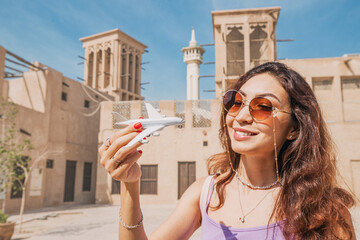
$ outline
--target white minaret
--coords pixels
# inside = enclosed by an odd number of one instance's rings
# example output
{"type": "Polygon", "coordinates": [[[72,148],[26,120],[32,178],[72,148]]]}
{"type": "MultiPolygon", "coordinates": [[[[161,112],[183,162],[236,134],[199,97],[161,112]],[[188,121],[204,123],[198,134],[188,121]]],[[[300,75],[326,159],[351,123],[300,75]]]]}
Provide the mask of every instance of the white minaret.
{"type": "Polygon", "coordinates": [[[189,43],[189,46],[187,47],[182,48],[182,52],[184,52],[184,61],[187,65],[187,100],[198,100],[200,96],[199,85],[200,73],[199,68],[199,64],[201,64],[203,60],[203,56],[202,56],[205,51],[201,46],[197,46],[197,42],[195,38],[195,32],[192,28],[191,39],[189,43]]]}

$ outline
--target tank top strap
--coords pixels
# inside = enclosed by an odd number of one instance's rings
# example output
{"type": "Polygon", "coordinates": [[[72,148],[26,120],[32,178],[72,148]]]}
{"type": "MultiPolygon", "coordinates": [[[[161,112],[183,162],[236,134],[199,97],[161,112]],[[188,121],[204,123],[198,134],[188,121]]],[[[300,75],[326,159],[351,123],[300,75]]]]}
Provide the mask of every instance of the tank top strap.
{"type": "Polygon", "coordinates": [[[207,208],[209,204],[213,190],[214,183],[214,179],[213,175],[209,175],[205,180],[202,187],[199,204],[200,204],[200,208],[201,212],[206,211],[207,208]]]}

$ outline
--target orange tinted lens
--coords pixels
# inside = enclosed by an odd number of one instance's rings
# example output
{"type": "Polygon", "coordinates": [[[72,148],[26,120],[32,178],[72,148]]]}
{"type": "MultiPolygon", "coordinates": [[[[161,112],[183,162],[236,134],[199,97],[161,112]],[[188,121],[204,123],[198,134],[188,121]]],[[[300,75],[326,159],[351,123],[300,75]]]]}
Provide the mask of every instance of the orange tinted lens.
{"type": "Polygon", "coordinates": [[[259,121],[266,120],[271,114],[273,110],[273,106],[271,102],[267,99],[262,97],[257,97],[259,98],[255,98],[250,102],[249,107],[250,112],[254,119],[259,121]]]}
{"type": "Polygon", "coordinates": [[[225,110],[232,113],[238,111],[240,108],[242,104],[242,97],[238,92],[230,90],[231,91],[226,92],[223,98],[223,103],[225,110]]]}

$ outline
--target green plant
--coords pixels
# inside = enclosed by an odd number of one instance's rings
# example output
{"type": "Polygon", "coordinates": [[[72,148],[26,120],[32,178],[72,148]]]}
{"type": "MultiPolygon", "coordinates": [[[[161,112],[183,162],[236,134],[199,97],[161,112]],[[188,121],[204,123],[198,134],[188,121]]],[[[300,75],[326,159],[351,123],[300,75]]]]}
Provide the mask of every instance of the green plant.
{"type": "Polygon", "coordinates": [[[6,223],[8,218],[8,215],[4,213],[0,210],[0,223],[6,223]]]}

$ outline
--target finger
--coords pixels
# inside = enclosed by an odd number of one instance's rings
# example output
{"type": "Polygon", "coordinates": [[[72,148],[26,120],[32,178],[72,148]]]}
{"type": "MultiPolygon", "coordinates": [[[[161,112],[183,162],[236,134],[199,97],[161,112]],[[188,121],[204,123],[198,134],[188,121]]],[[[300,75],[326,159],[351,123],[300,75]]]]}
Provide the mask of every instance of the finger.
{"type": "Polygon", "coordinates": [[[121,148],[109,161],[108,160],[105,167],[106,171],[107,171],[111,174],[112,170],[113,171],[121,165],[133,154],[137,152],[137,150],[136,149],[130,152],[129,151],[125,153],[121,148]]]}
{"type": "Polygon", "coordinates": [[[111,146],[114,141],[116,141],[116,139],[124,135],[126,135],[133,132],[140,132],[143,130],[142,126],[143,125],[139,122],[136,123],[128,126],[116,132],[109,140],[104,142],[100,147],[99,149],[99,153],[101,154],[108,149],[107,145],[111,146]]]}
{"type": "MultiPolygon", "coordinates": [[[[140,133],[133,132],[129,134],[128,134],[117,139],[113,143],[109,148],[107,151],[105,151],[102,157],[101,162],[102,165],[105,166],[107,161],[109,161],[111,157],[113,157],[117,151],[128,143],[135,137],[140,133]]],[[[129,152],[135,148],[141,146],[137,144],[134,144],[134,145],[126,149],[122,149],[123,152],[129,152]],[[125,150],[130,150],[128,151],[125,150]]],[[[119,155],[118,159],[120,157],[119,155]]]]}
{"type": "Polygon", "coordinates": [[[109,159],[105,164],[105,168],[108,172],[112,171],[118,167],[121,164],[126,161],[129,156],[134,153],[137,152],[137,148],[141,146],[143,144],[140,142],[138,142],[132,146],[128,148],[120,148],[114,155],[114,156],[109,159]]]}
{"type": "Polygon", "coordinates": [[[116,140],[118,138],[124,135],[128,134],[132,132],[141,132],[143,130],[142,126],[143,125],[139,122],[136,123],[128,126],[118,131],[110,138],[110,142],[112,142],[116,140]]]}
{"type": "Polygon", "coordinates": [[[100,155],[102,155],[104,151],[105,151],[109,148],[111,144],[110,143],[110,138],[107,138],[99,148],[98,151],[100,155]]]}
{"type": "Polygon", "coordinates": [[[113,171],[111,172],[111,176],[116,179],[127,179],[131,173],[129,171],[131,168],[138,160],[142,155],[142,151],[140,150],[135,152],[134,152],[122,163],[113,171]]]}

